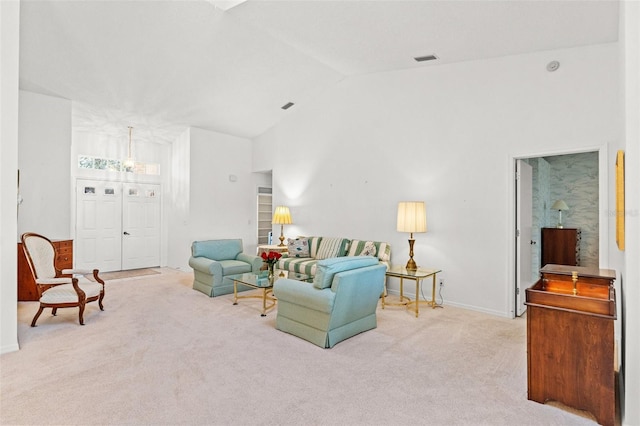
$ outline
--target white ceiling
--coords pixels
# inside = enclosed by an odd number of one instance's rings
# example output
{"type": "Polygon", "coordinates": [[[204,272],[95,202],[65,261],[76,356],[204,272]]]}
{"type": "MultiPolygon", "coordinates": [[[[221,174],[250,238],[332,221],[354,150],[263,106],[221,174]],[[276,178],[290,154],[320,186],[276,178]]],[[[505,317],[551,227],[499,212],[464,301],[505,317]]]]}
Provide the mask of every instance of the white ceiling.
{"type": "Polygon", "coordinates": [[[148,135],[157,142],[168,142],[187,125],[249,138],[257,136],[328,87],[349,76],[409,68],[438,66],[449,63],[617,41],[619,1],[544,0],[470,1],[449,0],[401,1],[251,0],[235,5],[238,1],[210,1],[44,1],[22,0],[20,30],[20,89],[71,99],[75,102],[74,127],[116,127],[124,136],[128,125],[145,127],[148,135]],[[439,60],[419,63],[412,57],[435,54],[439,60]],[[289,101],[298,104],[286,111],[280,108],[289,101]]]}

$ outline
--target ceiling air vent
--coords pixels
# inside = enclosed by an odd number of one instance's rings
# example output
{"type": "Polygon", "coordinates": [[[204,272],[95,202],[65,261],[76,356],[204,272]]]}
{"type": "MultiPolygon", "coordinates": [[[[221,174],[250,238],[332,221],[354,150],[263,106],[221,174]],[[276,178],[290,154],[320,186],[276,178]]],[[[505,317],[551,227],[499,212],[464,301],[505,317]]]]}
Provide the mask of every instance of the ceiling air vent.
{"type": "Polygon", "coordinates": [[[414,57],[414,60],[418,62],[421,62],[434,60],[438,59],[436,55],[428,55],[424,56],[414,57]]]}
{"type": "Polygon", "coordinates": [[[294,105],[294,103],[290,102],[287,103],[281,107],[283,110],[287,110],[288,109],[294,105]]]}

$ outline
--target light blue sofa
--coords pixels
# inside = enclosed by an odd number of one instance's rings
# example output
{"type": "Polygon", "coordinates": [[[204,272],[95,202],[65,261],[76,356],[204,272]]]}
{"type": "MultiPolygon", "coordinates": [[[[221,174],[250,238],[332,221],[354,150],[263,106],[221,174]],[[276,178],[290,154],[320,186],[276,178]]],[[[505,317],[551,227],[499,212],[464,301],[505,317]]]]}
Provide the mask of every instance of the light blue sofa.
{"type": "Polygon", "coordinates": [[[277,299],[278,310],[276,320],[276,328],[306,340],[323,348],[332,348],[336,343],[377,326],[376,311],[378,302],[384,288],[386,265],[380,264],[378,258],[371,256],[355,256],[325,259],[317,262],[316,273],[313,283],[309,283],[282,278],[275,282],[273,292],[277,299]]]}
{"type": "MultiPolygon", "coordinates": [[[[194,279],[193,288],[211,297],[227,294],[233,292],[233,281],[226,276],[250,272],[259,272],[263,262],[260,257],[243,253],[243,243],[241,239],[223,239],[219,240],[196,241],[192,243],[192,254],[188,264],[194,269],[194,279]]],[[[239,291],[247,290],[251,287],[238,286],[239,291]]]]}

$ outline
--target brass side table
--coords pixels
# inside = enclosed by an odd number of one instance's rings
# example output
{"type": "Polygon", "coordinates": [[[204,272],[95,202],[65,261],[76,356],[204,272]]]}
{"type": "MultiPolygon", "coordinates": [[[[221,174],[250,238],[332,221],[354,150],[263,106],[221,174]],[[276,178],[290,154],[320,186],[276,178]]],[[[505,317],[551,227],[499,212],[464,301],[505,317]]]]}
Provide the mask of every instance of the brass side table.
{"type": "Polygon", "coordinates": [[[400,279],[400,301],[396,303],[387,303],[385,299],[386,297],[386,287],[382,297],[382,309],[384,309],[386,305],[405,305],[408,309],[411,305],[415,305],[415,316],[419,317],[419,304],[422,302],[434,308],[443,306],[436,304],[435,296],[436,292],[436,274],[442,271],[438,269],[433,269],[419,268],[414,271],[408,270],[402,266],[391,266],[391,268],[387,270],[386,275],[388,277],[395,277],[400,279]],[[431,301],[420,301],[420,285],[422,280],[432,276],[432,297],[431,301]],[[408,297],[404,295],[403,283],[404,279],[414,280],[416,285],[415,296],[415,300],[412,300],[408,297]]]}

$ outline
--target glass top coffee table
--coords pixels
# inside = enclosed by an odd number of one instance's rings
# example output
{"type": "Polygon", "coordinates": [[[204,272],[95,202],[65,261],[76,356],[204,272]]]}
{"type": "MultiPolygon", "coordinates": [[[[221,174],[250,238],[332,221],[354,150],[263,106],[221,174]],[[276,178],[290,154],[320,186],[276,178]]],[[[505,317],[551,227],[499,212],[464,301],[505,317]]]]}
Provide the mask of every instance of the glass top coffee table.
{"type": "Polygon", "coordinates": [[[253,272],[228,276],[229,279],[233,280],[234,290],[234,298],[233,305],[237,305],[239,299],[248,298],[255,298],[262,299],[262,308],[261,317],[266,316],[266,312],[274,308],[276,304],[276,299],[272,294],[274,282],[281,278],[287,278],[300,281],[308,281],[313,280],[311,276],[305,274],[275,269],[273,278],[269,279],[267,270],[254,273],[253,272]],[[262,290],[262,294],[238,295],[238,284],[244,285],[256,289],[262,290]]]}

